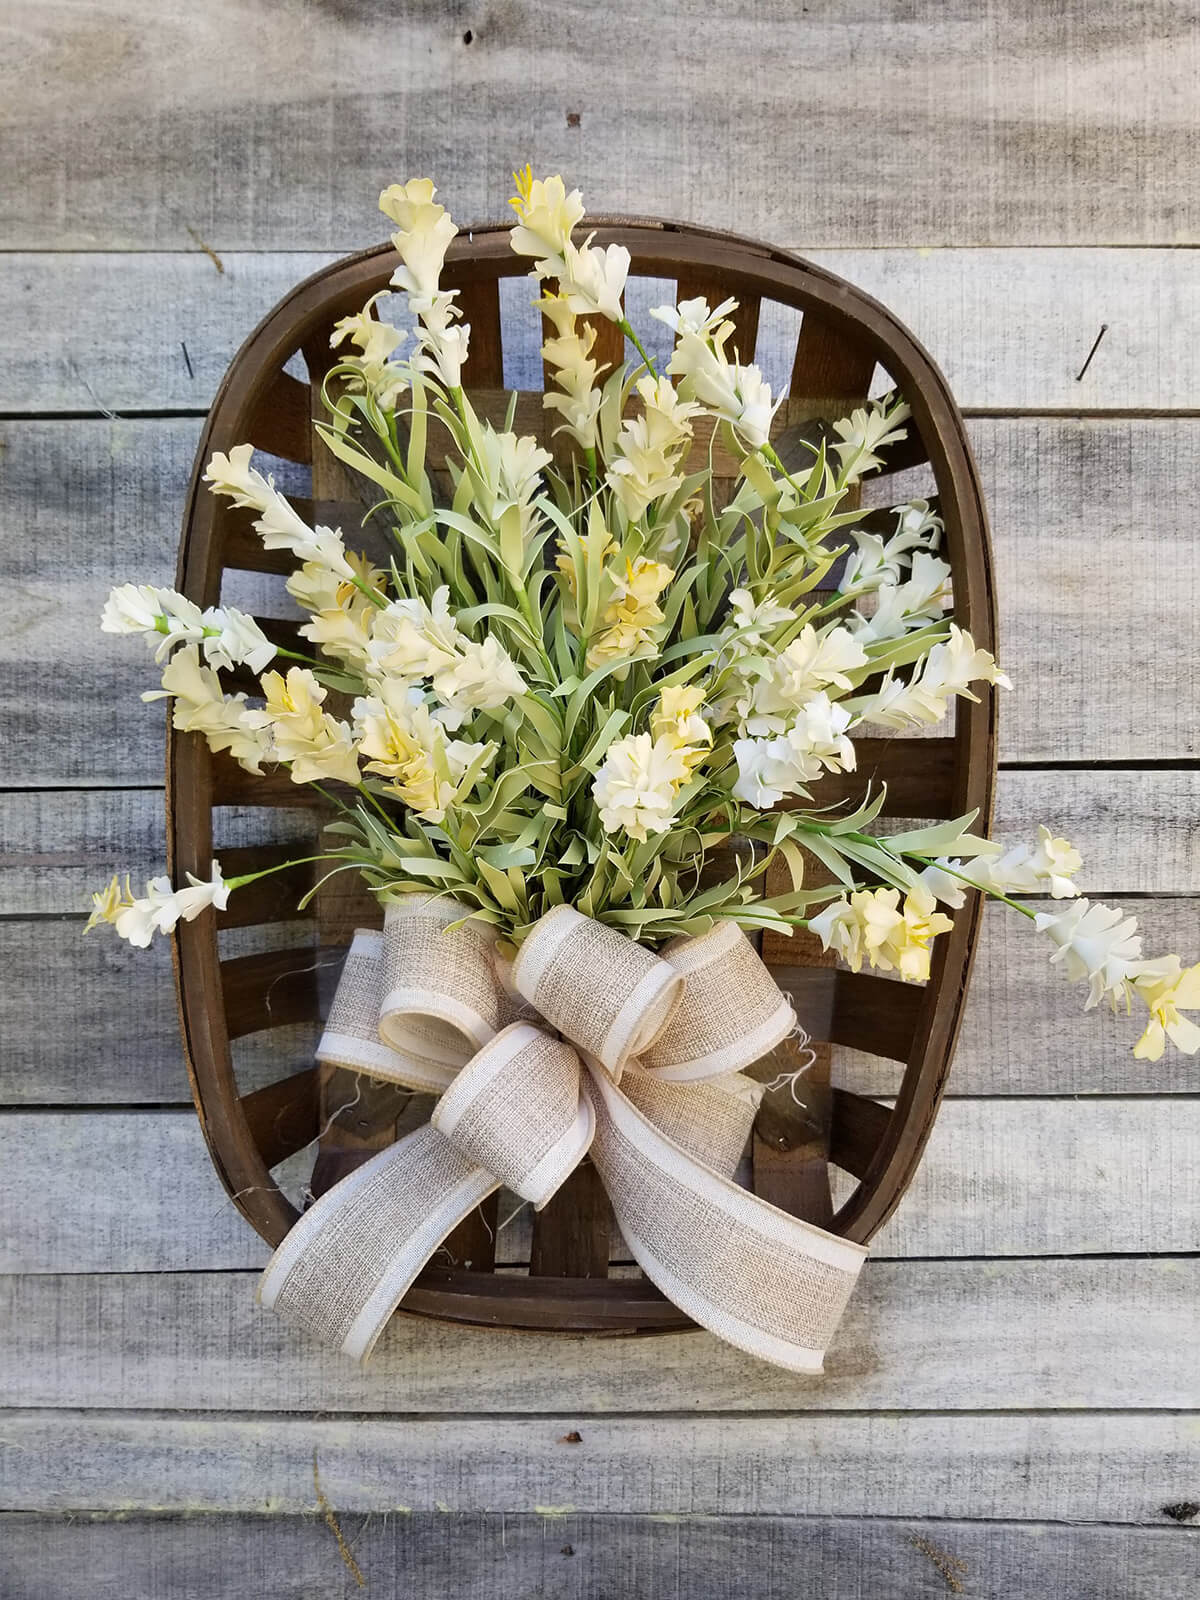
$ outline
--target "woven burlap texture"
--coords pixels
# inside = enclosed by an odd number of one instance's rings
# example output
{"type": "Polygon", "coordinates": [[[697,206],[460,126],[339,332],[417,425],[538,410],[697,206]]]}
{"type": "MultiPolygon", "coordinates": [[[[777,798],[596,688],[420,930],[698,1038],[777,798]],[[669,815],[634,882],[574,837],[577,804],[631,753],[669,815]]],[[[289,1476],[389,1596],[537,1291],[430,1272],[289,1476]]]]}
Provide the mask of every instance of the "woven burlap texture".
{"type": "Polygon", "coordinates": [[[723,924],[699,939],[674,941],[659,957],[568,907],[557,908],[531,930],[510,972],[499,964],[490,930],[455,924],[469,914],[455,903],[414,897],[389,910],[384,934],[356,934],[321,1047],[333,1037],[341,1060],[357,1051],[364,1071],[427,1087],[420,1074],[449,1073],[431,1123],[374,1159],[316,1201],[280,1247],[263,1277],[262,1300],[319,1337],[365,1359],[394,1308],[447,1233],[500,1182],[543,1205],[590,1147],[622,1230],[645,1273],[687,1314],[729,1342],[792,1370],[818,1371],[866,1251],[776,1209],[729,1181],[747,1141],[762,1089],[737,1070],[777,1044],[795,1024],[791,1009],[740,928],[723,924]],[[389,1059],[383,1072],[366,1059],[377,1051],[389,1059]],[[443,1058],[454,1049],[463,1057],[456,1067],[443,1058]],[[521,1010],[535,1020],[508,1021],[521,1010]]]}

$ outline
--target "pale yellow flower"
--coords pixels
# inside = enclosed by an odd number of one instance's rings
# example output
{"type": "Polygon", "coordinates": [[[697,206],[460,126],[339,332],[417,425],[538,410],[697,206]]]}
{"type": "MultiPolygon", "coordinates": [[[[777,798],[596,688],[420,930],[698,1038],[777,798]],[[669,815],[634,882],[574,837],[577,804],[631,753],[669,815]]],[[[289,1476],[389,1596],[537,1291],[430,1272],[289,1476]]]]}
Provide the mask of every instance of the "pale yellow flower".
{"type": "Polygon", "coordinates": [[[518,225],[511,230],[510,245],[516,253],[532,257],[562,257],[570,240],[572,231],[583,219],[584,209],[579,189],[567,193],[562,177],[558,175],[542,180],[534,178],[531,164],[512,175],[518,192],[509,202],[516,215],[518,225]]]}
{"type": "Polygon", "coordinates": [[[645,556],[640,556],[631,562],[627,561],[624,573],[607,573],[613,594],[602,615],[603,630],[590,645],[587,661],[590,668],[621,659],[633,659],[653,653],[655,646],[653,629],[666,618],[656,601],[675,575],[672,569],[645,556]]]}
{"type": "Polygon", "coordinates": [[[569,302],[560,294],[547,294],[537,303],[555,328],[555,334],[543,343],[542,354],[560,392],[547,391],[543,398],[544,408],[558,411],[564,419],[557,432],[566,431],[585,450],[594,448],[597,441],[597,421],[602,399],[600,391],[594,387],[598,368],[590,353],[596,341],[596,329],[588,323],[579,324],[569,302]]]}
{"type": "Polygon", "coordinates": [[[712,732],[700,712],[704,699],[704,687],[692,685],[664,687],[650,720],[650,734],[656,740],[663,739],[680,752],[689,775],[703,762],[712,744],[712,732]]]}
{"type": "Polygon", "coordinates": [[[133,897],[127,875],[123,889],[116,874],[103,890],[91,893],[92,910],[84,929],[85,934],[103,922],[115,927],[120,913],[133,905],[133,897]]]}
{"type": "Polygon", "coordinates": [[[172,699],[172,724],[178,731],[202,733],[213,752],[228,751],[245,769],[258,774],[262,760],[271,758],[271,744],[261,713],[250,709],[243,694],[228,696],[224,694],[216,671],[201,664],[197,645],[189,644],[177,650],[163,671],[160,690],[143,692],[142,701],[149,702],[168,697],[172,699]]]}
{"type": "Polygon", "coordinates": [[[392,363],[390,358],[407,337],[406,333],[383,321],[372,313],[383,292],[370,298],[361,312],[337,321],[330,339],[330,348],[337,348],[347,340],[357,346],[359,354],[341,356],[341,366],[353,368],[354,375],[346,381],[350,392],[370,393],[383,408],[393,408],[409,382],[407,369],[401,364],[392,363]]]}
{"type": "Polygon", "coordinates": [[[308,668],[292,667],[285,677],[276,671],[265,674],[260,682],[267,701],[261,716],[271,730],[276,758],[290,765],[292,782],[301,783],[333,778],[354,786],[359,783],[359,772],[349,727],[321,710],[327,693],[308,668]]]}
{"type": "Polygon", "coordinates": [[[892,888],[859,891],[834,902],[809,921],[809,928],[821,937],[824,949],[832,950],[858,972],[866,959],[872,967],[884,971],[897,971],[905,982],[924,982],[929,978],[932,940],[953,926],[951,919],[936,911],[934,899],[926,893],[908,895],[901,910],[899,890],[892,888]]]}
{"type": "Polygon", "coordinates": [[[447,739],[445,727],[430,712],[417,693],[391,681],[378,685],[376,694],[356,700],[353,710],[358,749],[367,759],[367,770],[387,779],[396,795],[425,821],[440,822],[469,766],[494,747],[488,745],[447,739]]]}
{"type": "Polygon", "coordinates": [[[1185,1010],[1200,1010],[1200,963],[1184,970],[1179,956],[1171,955],[1157,961],[1145,963],[1143,971],[1133,977],[1135,994],[1146,1003],[1150,1014],[1146,1027],[1133,1049],[1134,1057],[1154,1061],[1161,1059],[1167,1038],[1186,1054],[1192,1055],[1200,1051],[1200,1027],[1180,1014],[1185,1010]]]}
{"type": "Polygon", "coordinates": [[[254,526],[267,549],[288,549],[302,562],[318,563],[345,579],[351,578],[352,572],[339,532],[324,527],[310,528],[275,488],[273,478],[264,475],[251,466],[253,446],[244,444],[234,447],[228,454],[214,453],[206,468],[203,478],[213,493],[228,496],[235,505],[258,511],[254,526]]]}

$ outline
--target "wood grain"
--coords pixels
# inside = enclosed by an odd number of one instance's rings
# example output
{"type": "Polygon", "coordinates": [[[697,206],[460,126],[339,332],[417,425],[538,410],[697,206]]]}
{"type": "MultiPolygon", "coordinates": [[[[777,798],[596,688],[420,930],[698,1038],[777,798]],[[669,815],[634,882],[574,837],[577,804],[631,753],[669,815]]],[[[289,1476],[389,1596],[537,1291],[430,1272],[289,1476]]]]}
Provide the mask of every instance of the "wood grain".
{"type": "Polygon", "coordinates": [[[883,1410],[1184,1409],[1196,1405],[1195,1367],[1191,1344],[1180,1336],[1200,1288],[1200,1263],[1193,1259],[870,1261],[818,1381],[771,1368],[705,1333],[670,1334],[652,1339],[598,1339],[453,1326],[407,1316],[394,1317],[367,1369],[347,1361],[255,1305],[253,1272],[53,1274],[0,1278],[0,1304],[9,1343],[0,1382],[0,1406],[135,1409],[414,1414],[643,1413],[883,1410]],[[1139,1360],[1121,1357],[1135,1327],[1139,1360]]]}
{"type": "Polygon", "coordinates": [[[166,17],[150,0],[95,0],[85,8],[46,4],[14,22],[6,96],[11,138],[0,228],[10,248],[348,249],[380,224],[373,207],[382,182],[432,174],[464,221],[501,215],[517,160],[580,183],[590,209],[673,216],[808,245],[1191,243],[1200,229],[1193,182],[1198,134],[1187,110],[1200,61],[1191,16],[1160,0],[1135,13],[1110,0],[916,14],[904,0],[802,12],[781,4],[750,8],[730,0],[706,8],[702,31],[691,8],[618,1],[604,9],[536,0],[472,15],[415,5],[315,8],[298,23],[263,0],[229,0],[219,8],[166,17]],[[712,63],[736,63],[740,80],[754,83],[753,106],[734,112],[727,78],[712,63]],[[69,86],[73,115],[62,116],[63,85],[69,86]]]}
{"type": "MultiPolygon", "coordinates": [[[[1018,685],[1001,706],[1001,759],[1022,761],[1191,759],[1198,751],[1195,721],[1181,712],[1177,694],[1163,692],[1152,661],[1176,683],[1196,666],[1195,614],[1200,607],[1200,548],[1192,536],[1191,507],[1200,497],[1199,422],[990,418],[970,425],[993,522],[1001,601],[1001,653],[1018,685]],[[1149,653],[1146,618],[1154,618],[1153,655],[1149,653]]],[[[138,641],[103,636],[93,626],[110,585],[128,580],[170,583],[173,545],[198,424],[181,420],[132,422],[10,423],[0,426],[6,469],[0,480],[0,525],[23,527],[25,538],[7,541],[0,563],[0,661],[6,670],[0,704],[7,735],[0,759],[0,785],[157,784],[161,774],[162,708],[138,704],[137,695],[156,681],[153,662],[138,641]],[[62,650],[61,616],[81,621],[69,655],[62,650]],[[51,697],[34,690],[52,676],[57,690],[51,697]]]]}
{"type": "MultiPolygon", "coordinates": [[[[1200,1135],[1200,1099],[1111,1099],[1088,1100],[958,1100],[946,1104],[906,1203],[873,1244],[874,1258],[900,1257],[1175,1252],[1195,1249],[1200,1182],[1189,1143],[1200,1135]]],[[[195,1117],[189,1110],[45,1111],[0,1112],[0,1241],[0,1272],[170,1271],[248,1267],[265,1263],[267,1250],[229,1205],[205,1151],[195,1117]]],[[[499,1260],[527,1260],[527,1234],[516,1224],[499,1236],[499,1260]]],[[[298,1198],[308,1175],[302,1156],[278,1174],[284,1190],[298,1198]]]]}
{"type": "MultiPolygon", "coordinates": [[[[945,1600],[948,1573],[961,1583],[963,1593],[991,1600],[1190,1600],[1194,1592],[1195,1534],[1180,1528],[829,1517],[468,1513],[431,1512],[347,1514],[340,1523],[374,1600],[527,1600],[530,1595],[669,1600],[742,1600],[751,1574],[755,1600],[794,1600],[799,1575],[810,1592],[835,1600],[945,1600]]],[[[188,1600],[243,1600],[252,1581],[276,1600],[351,1597],[359,1592],[341,1560],[331,1530],[314,1511],[287,1517],[208,1515],[42,1517],[13,1513],[0,1518],[4,1568],[15,1594],[67,1600],[128,1600],[129,1595],[184,1596],[188,1600]]]]}
{"type": "Polygon", "coordinates": [[[814,1414],[776,1416],[768,1433],[758,1417],[593,1418],[583,1427],[572,1410],[537,1418],[317,1419],[302,1416],[129,1414],[62,1411],[10,1412],[0,1450],[0,1508],[49,1511],[129,1509],[295,1513],[314,1508],[313,1461],[316,1452],[323,1491],[339,1512],[423,1510],[693,1514],[779,1513],[803,1504],[808,1515],[920,1517],[932,1503],[942,1516],[1162,1524],[1162,1510],[1192,1478],[1196,1463],[1195,1422],[1173,1413],[814,1414]],[[562,1442],[571,1431],[581,1432],[580,1446],[562,1442]]]}
{"type": "MultiPolygon", "coordinates": [[[[1193,410],[1200,406],[1200,291],[1189,253],[1171,249],[1044,248],[815,250],[800,235],[781,234],[777,240],[884,302],[918,335],[945,372],[964,411],[1193,410]],[[1108,330],[1082,377],[1078,376],[1102,325],[1108,330]]],[[[0,330],[0,411],[11,413],[193,412],[206,408],[244,336],[290,288],[335,257],[291,251],[225,253],[223,275],[199,252],[28,253],[0,254],[0,301],[12,309],[0,330]],[[86,299],[89,318],[86,352],[59,308],[86,299]]],[[[784,317],[766,316],[760,328],[755,359],[776,387],[787,378],[796,332],[784,317]]],[[[505,361],[538,379],[534,332],[511,317],[505,325],[505,361]]],[[[384,235],[366,215],[358,244],[384,235]]],[[[408,321],[398,296],[386,311],[401,326],[408,321]]],[[[657,329],[641,311],[638,324],[644,339],[657,329]]],[[[491,353],[488,383],[500,382],[491,353]]],[[[472,354],[484,326],[476,315],[472,354]]]]}

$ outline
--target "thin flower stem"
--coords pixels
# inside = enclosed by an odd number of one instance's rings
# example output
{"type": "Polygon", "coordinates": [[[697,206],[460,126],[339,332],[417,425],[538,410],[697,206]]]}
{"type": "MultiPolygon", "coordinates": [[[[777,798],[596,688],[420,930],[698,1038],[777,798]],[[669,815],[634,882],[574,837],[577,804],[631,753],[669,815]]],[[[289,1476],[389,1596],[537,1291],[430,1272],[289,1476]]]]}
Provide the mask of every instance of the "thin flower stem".
{"type": "Polygon", "coordinates": [[[1014,909],[1031,921],[1036,921],[1037,913],[1014,899],[975,881],[953,868],[941,862],[935,863],[931,858],[912,852],[903,852],[914,860],[920,861],[927,865],[937,864],[938,870],[958,879],[966,885],[1014,909]]]}
{"type": "Polygon", "coordinates": [[[255,872],[225,879],[226,887],[232,890],[245,886],[255,881],[299,865],[340,859],[354,861],[354,857],[344,852],[328,852],[301,858],[290,859],[255,872]]]}
{"type": "Polygon", "coordinates": [[[628,319],[623,319],[617,324],[622,332],[631,340],[649,373],[657,380],[658,374],[653,362],[628,319]]]}

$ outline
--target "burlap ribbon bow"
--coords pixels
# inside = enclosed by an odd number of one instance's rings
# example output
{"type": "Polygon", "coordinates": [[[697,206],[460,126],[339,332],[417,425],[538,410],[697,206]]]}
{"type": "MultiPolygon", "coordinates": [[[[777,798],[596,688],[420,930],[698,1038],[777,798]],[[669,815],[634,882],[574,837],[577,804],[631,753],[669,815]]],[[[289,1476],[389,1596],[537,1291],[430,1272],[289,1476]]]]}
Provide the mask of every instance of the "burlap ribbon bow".
{"type": "Polygon", "coordinates": [[[818,1372],[865,1255],[865,1249],[787,1214],[732,1183],[763,1089],[741,1071],[780,1043],[795,1025],[793,1011],[739,926],[725,922],[699,938],[674,940],[657,956],[613,929],[560,905],[537,922],[510,966],[499,959],[491,930],[453,901],[411,895],[388,909],[383,931],[355,934],[317,1058],[440,1096],[428,1123],[383,1151],[314,1202],[276,1251],[261,1281],[261,1302],[364,1362],[408,1287],[453,1228],[501,1184],[542,1208],[587,1153],[602,1176],[622,1235],[646,1275],[688,1316],[732,1344],[793,1371],[818,1372]]]}

